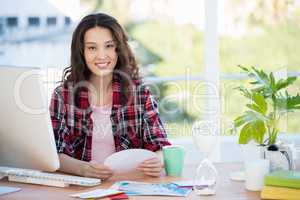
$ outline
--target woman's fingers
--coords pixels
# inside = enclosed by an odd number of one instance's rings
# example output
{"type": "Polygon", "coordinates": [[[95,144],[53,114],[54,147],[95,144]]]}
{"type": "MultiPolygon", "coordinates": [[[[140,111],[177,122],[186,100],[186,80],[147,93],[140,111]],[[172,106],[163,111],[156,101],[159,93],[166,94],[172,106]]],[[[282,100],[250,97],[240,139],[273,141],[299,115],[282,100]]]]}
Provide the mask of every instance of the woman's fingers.
{"type": "Polygon", "coordinates": [[[111,172],[102,171],[96,170],[91,168],[87,173],[90,177],[94,177],[102,179],[105,179],[110,177],[114,174],[111,172]]]}
{"type": "Polygon", "coordinates": [[[161,172],[145,172],[144,174],[149,176],[158,177],[161,175],[161,172]]]}
{"type": "Polygon", "coordinates": [[[90,172],[91,172],[95,174],[106,175],[111,175],[114,173],[110,170],[103,170],[92,168],[91,167],[90,172]]]}
{"type": "Polygon", "coordinates": [[[157,172],[161,172],[162,170],[162,168],[139,168],[137,169],[143,172],[148,172],[152,173],[153,171],[153,173],[157,172]]]}
{"type": "Polygon", "coordinates": [[[100,179],[105,179],[111,177],[113,175],[113,171],[106,166],[95,162],[90,162],[89,164],[89,168],[88,168],[86,173],[90,176],[93,177],[102,178],[100,179]]]}
{"type": "Polygon", "coordinates": [[[151,176],[160,176],[162,168],[139,168],[137,169],[143,173],[143,174],[151,176]]]}
{"type": "Polygon", "coordinates": [[[85,176],[87,177],[98,178],[103,179],[105,178],[101,175],[97,173],[94,173],[89,171],[88,173],[87,171],[85,176]]]}
{"type": "Polygon", "coordinates": [[[143,162],[139,165],[139,168],[162,168],[163,166],[161,162],[158,158],[151,158],[153,159],[149,159],[143,162]]]}
{"type": "Polygon", "coordinates": [[[153,169],[157,168],[161,169],[164,167],[159,163],[155,164],[151,164],[147,165],[143,164],[144,165],[139,165],[138,168],[142,169],[146,168],[144,169],[151,169],[155,168],[153,169]]]}
{"type": "Polygon", "coordinates": [[[139,165],[137,169],[142,172],[146,175],[156,177],[160,176],[161,172],[163,168],[163,166],[159,158],[153,158],[151,159],[146,160],[139,165]]]}
{"type": "Polygon", "coordinates": [[[155,163],[153,164],[142,164],[138,166],[138,168],[145,169],[162,169],[163,168],[161,164],[162,163],[155,163]]]}
{"type": "Polygon", "coordinates": [[[142,162],[142,164],[150,164],[157,163],[161,163],[160,159],[156,157],[153,158],[149,159],[148,159],[142,162]]]}

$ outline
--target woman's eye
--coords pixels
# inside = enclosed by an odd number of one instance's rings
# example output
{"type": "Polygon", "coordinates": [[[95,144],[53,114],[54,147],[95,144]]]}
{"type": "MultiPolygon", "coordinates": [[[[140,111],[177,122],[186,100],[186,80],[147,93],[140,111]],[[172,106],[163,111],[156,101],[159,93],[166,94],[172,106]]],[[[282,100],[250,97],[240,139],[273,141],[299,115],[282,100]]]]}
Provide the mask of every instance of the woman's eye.
{"type": "Polygon", "coordinates": [[[88,50],[95,50],[97,48],[93,47],[88,47],[88,50]]]}
{"type": "Polygon", "coordinates": [[[114,48],[116,46],[113,44],[107,44],[106,47],[109,48],[114,48]]]}

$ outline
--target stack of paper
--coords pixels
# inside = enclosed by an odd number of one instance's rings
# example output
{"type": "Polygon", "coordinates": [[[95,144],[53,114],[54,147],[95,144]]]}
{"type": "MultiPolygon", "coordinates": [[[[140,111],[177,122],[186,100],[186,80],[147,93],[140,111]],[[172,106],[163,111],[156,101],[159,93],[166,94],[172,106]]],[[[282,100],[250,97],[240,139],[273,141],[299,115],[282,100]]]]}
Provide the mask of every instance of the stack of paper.
{"type": "Polygon", "coordinates": [[[293,188],[300,189],[300,172],[295,171],[281,170],[277,170],[279,171],[275,171],[269,174],[265,177],[265,184],[271,186],[276,186],[293,188]]]}
{"type": "Polygon", "coordinates": [[[91,191],[87,192],[74,194],[70,195],[71,197],[75,197],[83,199],[98,198],[110,196],[118,194],[124,193],[124,192],[112,189],[98,189],[91,191]]]}
{"type": "Polygon", "coordinates": [[[115,183],[111,188],[116,189],[124,192],[129,196],[172,196],[185,197],[193,190],[190,188],[182,188],[177,185],[173,183],[168,183],[164,184],[158,183],[147,183],[143,182],[125,181],[115,183]]]}
{"type": "Polygon", "coordinates": [[[299,200],[300,198],[300,190],[298,189],[286,188],[282,187],[264,186],[264,187],[261,193],[261,199],[266,199],[283,200],[299,200]]]}
{"type": "Polygon", "coordinates": [[[294,171],[281,170],[279,171],[275,171],[269,174],[265,177],[265,185],[261,193],[261,198],[264,199],[271,199],[292,200],[299,200],[300,198],[300,172],[294,171]]]}

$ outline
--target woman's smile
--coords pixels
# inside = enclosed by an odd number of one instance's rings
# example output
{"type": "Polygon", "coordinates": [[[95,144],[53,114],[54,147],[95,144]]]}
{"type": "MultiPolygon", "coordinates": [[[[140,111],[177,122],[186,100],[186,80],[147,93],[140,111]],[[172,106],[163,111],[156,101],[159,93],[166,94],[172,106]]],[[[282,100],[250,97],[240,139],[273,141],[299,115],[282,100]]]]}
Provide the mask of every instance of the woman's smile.
{"type": "Polygon", "coordinates": [[[94,64],[98,67],[97,68],[101,69],[105,69],[109,68],[111,62],[98,62],[94,64]]]}

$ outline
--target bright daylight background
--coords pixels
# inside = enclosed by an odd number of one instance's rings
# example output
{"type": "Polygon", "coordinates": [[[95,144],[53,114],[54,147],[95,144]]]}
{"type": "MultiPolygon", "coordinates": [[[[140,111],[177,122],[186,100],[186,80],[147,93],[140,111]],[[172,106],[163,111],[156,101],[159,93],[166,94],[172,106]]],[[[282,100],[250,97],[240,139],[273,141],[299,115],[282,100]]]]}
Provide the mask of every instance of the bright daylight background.
{"type": "MultiPolygon", "coordinates": [[[[201,97],[204,67],[204,37],[205,29],[204,0],[80,0],[1,0],[0,13],[0,64],[31,66],[39,66],[44,68],[46,73],[45,83],[49,98],[56,81],[60,80],[62,69],[69,65],[71,34],[79,19],[86,14],[92,12],[104,12],[115,16],[125,28],[130,38],[130,43],[138,59],[141,70],[146,82],[152,86],[153,92],[159,101],[161,115],[171,138],[183,138],[191,135],[191,125],[194,121],[205,118],[203,103],[201,97]]],[[[300,0],[218,0],[221,7],[217,8],[219,16],[219,44],[221,104],[220,114],[221,120],[221,135],[229,135],[228,131],[234,118],[240,114],[245,107],[245,100],[234,88],[245,81],[239,73],[237,65],[254,66],[268,71],[287,71],[299,76],[300,62],[300,0]]],[[[289,113],[287,120],[286,132],[290,134],[300,134],[299,125],[300,113],[289,113]]],[[[299,92],[300,80],[291,90],[292,95],[299,92]]]]}

